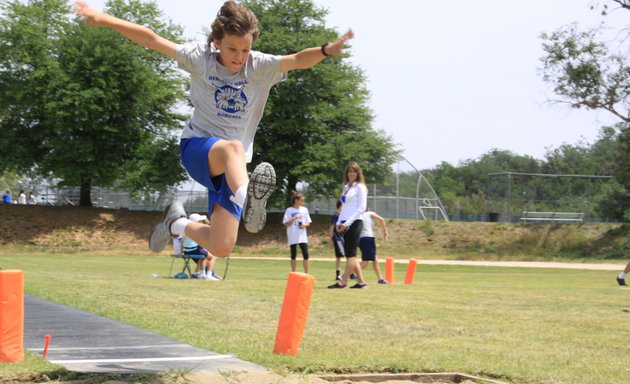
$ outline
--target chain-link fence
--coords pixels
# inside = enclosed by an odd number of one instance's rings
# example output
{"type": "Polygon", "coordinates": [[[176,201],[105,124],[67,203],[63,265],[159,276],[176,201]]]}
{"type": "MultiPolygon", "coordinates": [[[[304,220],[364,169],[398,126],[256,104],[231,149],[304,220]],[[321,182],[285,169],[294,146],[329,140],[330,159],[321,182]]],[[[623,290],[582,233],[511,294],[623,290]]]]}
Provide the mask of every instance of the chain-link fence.
{"type": "Polygon", "coordinates": [[[525,212],[572,213],[580,214],[587,220],[601,221],[606,219],[598,218],[595,208],[596,197],[607,184],[611,182],[613,176],[569,174],[551,174],[503,172],[487,174],[487,195],[485,206],[491,221],[520,221],[525,212]]]}
{"type": "MultiPolygon", "coordinates": [[[[448,216],[439,198],[426,178],[411,164],[402,159],[399,163],[395,164],[393,176],[384,184],[368,184],[368,208],[387,218],[394,218],[424,220],[448,220],[448,216]]],[[[163,210],[169,202],[175,199],[182,201],[188,212],[207,212],[207,191],[197,184],[189,182],[182,188],[169,192],[152,194],[148,196],[134,197],[125,192],[117,192],[102,188],[91,188],[91,198],[93,206],[117,209],[142,210],[163,210]]],[[[47,183],[45,187],[37,186],[25,187],[36,192],[38,204],[61,205],[78,205],[80,194],[78,188],[65,188],[55,187],[53,183],[47,183]]],[[[311,196],[307,195],[307,199],[305,205],[311,213],[332,215],[336,210],[337,198],[328,196],[311,196]]],[[[276,207],[275,211],[281,210],[276,207]]]]}
{"type": "MultiPolygon", "coordinates": [[[[426,178],[410,163],[402,157],[399,162],[394,164],[392,176],[382,184],[368,184],[368,208],[384,217],[421,220],[448,220],[448,216],[439,198],[426,178]]],[[[91,201],[93,206],[114,209],[145,210],[162,211],[169,202],[175,199],[182,201],[188,212],[207,212],[208,207],[207,190],[190,180],[178,188],[168,192],[150,194],[143,196],[133,196],[128,193],[97,187],[91,189],[91,201]]],[[[59,187],[54,180],[42,179],[32,179],[18,186],[22,190],[34,193],[37,204],[69,206],[79,205],[81,190],[77,187],[59,187]]],[[[308,193],[308,183],[301,182],[307,199],[305,204],[311,213],[332,215],[336,210],[337,196],[314,196],[308,193]]],[[[282,211],[285,207],[268,207],[269,211],[282,211]]]]}
{"type": "MultiPolygon", "coordinates": [[[[188,212],[206,212],[208,207],[206,191],[178,191],[156,195],[149,198],[143,197],[132,197],[126,192],[115,192],[104,189],[94,188],[91,195],[93,206],[114,209],[145,210],[163,210],[169,202],[175,199],[182,201],[188,212]]],[[[368,196],[368,207],[383,217],[392,218],[429,220],[444,220],[445,215],[435,199],[388,196],[368,196]]],[[[79,189],[60,189],[48,188],[36,197],[38,204],[51,205],[79,205],[79,189]]],[[[307,200],[305,205],[311,213],[332,215],[336,210],[336,199],[324,197],[315,197],[307,200]]]]}

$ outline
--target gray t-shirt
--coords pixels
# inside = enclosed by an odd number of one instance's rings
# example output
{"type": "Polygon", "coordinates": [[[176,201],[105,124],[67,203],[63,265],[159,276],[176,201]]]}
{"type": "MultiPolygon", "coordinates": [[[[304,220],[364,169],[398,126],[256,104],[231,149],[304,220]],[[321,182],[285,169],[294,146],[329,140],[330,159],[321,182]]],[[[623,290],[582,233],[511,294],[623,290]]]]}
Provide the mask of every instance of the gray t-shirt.
{"type": "Polygon", "coordinates": [[[272,86],[286,78],[287,74],[280,71],[280,57],[251,50],[250,56],[240,72],[234,73],[225,68],[218,62],[219,52],[213,48],[208,47],[206,43],[196,42],[177,45],[176,56],[179,67],[191,74],[190,88],[191,101],[194,107],[192,118],[183,131],[181,138],[204,137],[216,137],[224,139],[241,141],[246,152],[248,163],[252,158],[254,137],[264,111],[265,104],[272,86]]]}

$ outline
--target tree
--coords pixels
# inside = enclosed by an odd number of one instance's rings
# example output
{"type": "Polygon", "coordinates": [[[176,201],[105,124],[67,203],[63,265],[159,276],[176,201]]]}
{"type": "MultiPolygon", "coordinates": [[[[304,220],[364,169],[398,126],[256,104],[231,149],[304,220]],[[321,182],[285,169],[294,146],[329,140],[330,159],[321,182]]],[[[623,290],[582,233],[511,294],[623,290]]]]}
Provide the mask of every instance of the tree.
{"type": "Polygon", "coordinates": [[[543,66],[540,70],[543,80],[553,85],[555,94],[560,97],[559,102],[566,103],[575,108],[585,108],[593,110],[606,110],[624,122],[630,122],[630,102],[628,90],[630,85],[630,69],[623,55],[609,54],[607,45],[597,40],[598,29],[582,32],[578,31],[575,24],[550,34],[542,33],[544,55],[541,59],[543,66]]]}
{"type": "MultiPolygon", "coordinates": [[[[630,1],[626,0],[611,0],[614,2],[618,3],[620,7],[620,8],[628,10],[630,10],[630,1]]],[[[610,12],[608,4],[603,4],[601,9],[601,13],[602,15],[606,15],[610,12]]],[[[596,7],[597,6],[593,5],[592,4],[591,9],[595,9],[596,7]]]]}
{"type": "MultiPolygon", "coordinates": [[[[0,172],[9,167],[18,171],[29,171],[44,176],[58,178],[61,185],[81,187],[80,206],[91,206],[90,192],[93,185],[109,186],[127,177],[126,184],[134,186],[142,183],[133,176],[145,176],[153,165],[145,160],[159,158],[165,163],[179,164],[177,151],[173,149],[176,139],[170,131],[181,127],[184,117],[174,112],[174,108],[184,97],[184,80],[167,57],[140,47],[109,29],[91,27],[68,17],[69,8],[64,0],[30,0],[25,3],[16,0],[2,4],[3,13],[0,22],[0,127],[3,133],[0,143],[0,172]],[[133,173],[129,169],[144,170],[133,173]]],[[[175,40],[181,37],[181,28],[161,21],[157,5],[134,0],[110,0],[107,11],[119,17],[148,26],[165,37],[175,40]]],[[[179,166],[179,171],[169,174],[153,172],[161,177],[148,183],[154,190],[164,190],[170,185],[184,179],[185,172],[179,166]]]]}
{"type": "Polygon", "coordinates": [[[6,172],[0,175],[0,192],[3,193],[8,190],[15,194],[19,189],[22,185],[23,181],[22,177],[12,172],[6,172]]]}
{"type": "Polygon", "coordinates": [[[612,1],[619,3],[622,8],[626,9],[630,9],[630,1],[626,0],[614,0],[612,1]]]}
{"type": "Polygon", "coordinates": [[[186,173],[179,160],[180,152],[179,141],[172,137],[164,139],[159,139],[152,141],[142,143],[133,160],[127,162],[122,165],[121,170],[124,177],[121,178],[119,188],[130,192],[131,195],[142,195],[147,196],[156,191],[165,192],[167,188],[173,188],[187,177],[186,173]]]}
{"type": "MultiPolygon", "coordinates": [[[[540,172],[541,162],[529,156],[518,155],[506,150],[493,149],[478,158],[465,161],[456,167],[446,162],[439,165],[435,170],[422,171],[437,193],[449,214],[456,214],[484,216],[487,209],[486,204],[481,204],[485,199],[496,200],[504,198],[508,193],[505,178],[497,176],[488,176],[493,173],[521,172],[536,173],[540,172]]],[[[513,195],[522,195],[522,190],[515,191],[513,195]]]]}
{"type": "MultiPolygon", "coordinates": [[[[350,161],[357,161],[363,168],[368,182],[382,182],[391,171],[391,166],[396,160],[397,153],[391,138],[371,127],[373,116],[366,104],[369,97],[363,73],[340,59],[332,57],[310,69],[291,72],[287,80],[275,86],[272,90],[257,135],[254,150],[254,162],[268,161],[274,164],[284,195],[275,197],[286,203],[286,198],[299,181],[307,182],[309,193],[313,195],[336,195],[340,187],[345,167],[350,161]]],[[[261,35],[253,49],[280,55],[291,53],[335,39],[337,34],[324,26],[325,10],[316,8],[310,0],[253,0],[246,2],[259,18],[261,35]]]]}
{"type": "MultiPolygon", "coordinates": [[[[550,34],[542,33],[544,55],[541,59],[543,66],[540,70],[543,80],[553,85],[555,94],[560,97],[560,102],[566,103],[573,108],[585,108],[593,110],[605,110],[618,118],[620,123],[612,128],[618,132],[617,143],[609,147],[614,148],[614,161],[607,160],[618,185],[614,188],[608,188],[609,193],[599,201],[614,199],[600,206],[600,212],[610,212],[615,219],[630,215],[630,207],[626,206],[630,198],[630,157],[627,151],[630,145],[630,67],[626,55],[610,53],[608,45],[599,40],[601,29],[594,29],[584,32],[580,31],[573,25],[558,30],[550,34]],[[620,214],[622,206],[627,213],[620,214]],[[606,207],[615,207],[614,211],[606,207]]],[[[620,52],[626,51],[628,39],[616,43],[620,52]]],[[[623,6],[625,2],[618,2],[623,6]]]]}

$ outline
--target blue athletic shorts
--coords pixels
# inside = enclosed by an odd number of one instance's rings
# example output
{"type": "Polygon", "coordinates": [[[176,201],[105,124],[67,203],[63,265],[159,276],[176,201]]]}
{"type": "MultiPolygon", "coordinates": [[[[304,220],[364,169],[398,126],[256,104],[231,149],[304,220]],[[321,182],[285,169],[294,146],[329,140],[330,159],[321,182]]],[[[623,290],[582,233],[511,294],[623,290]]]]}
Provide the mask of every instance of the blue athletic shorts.
{"type": "Polygon", "coordinates": [[[221,139],[214,137],[208,138],[194,138],[182,139],[180,142],[180,149],[181,161],[191,178],[208,189],[208,211],[211,215],[214,205],[218,204],[227,210],[240,220],[242,213],[242,208],[230,199],[233,193],[228,185],[224,174],[213,177],[210,176],[210,171],[208,163],[208,154],[212,146],[221,139]]]}
{"type": "Polygon", "coordinates": [[[196,249],[188,251],[184,251],[184,255],[202,255],[206,257],[209,255],[207,250],[199,246],[196,249]]]}
{"type": "Polygon", "coordinates": [[[361,255],[362,261],[375,261],[376,257],[376,246],[374,237],[363,237],[359,239],[359,247],[361,251],[361,255]]]}

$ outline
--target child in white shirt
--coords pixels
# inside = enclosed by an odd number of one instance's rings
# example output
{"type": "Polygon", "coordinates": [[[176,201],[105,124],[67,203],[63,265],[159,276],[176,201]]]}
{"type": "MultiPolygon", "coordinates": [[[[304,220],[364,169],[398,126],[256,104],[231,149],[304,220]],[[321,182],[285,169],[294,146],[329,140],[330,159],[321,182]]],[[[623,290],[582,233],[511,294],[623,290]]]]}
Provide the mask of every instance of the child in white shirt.
{"type": "Polygon", "coordinates": [[[302,252],[304,273],[309,274],[309,261],[307,228],[312,222],[307,208],[303,206],[305,199],[304,194],[292,191],[291,206],[286,209],[283,219],[283,223],[286,228],[288,243],[290,247],[291,265],[291,271],[295,273],[297,262],[297,246],[299,246],[302,252]]]}

